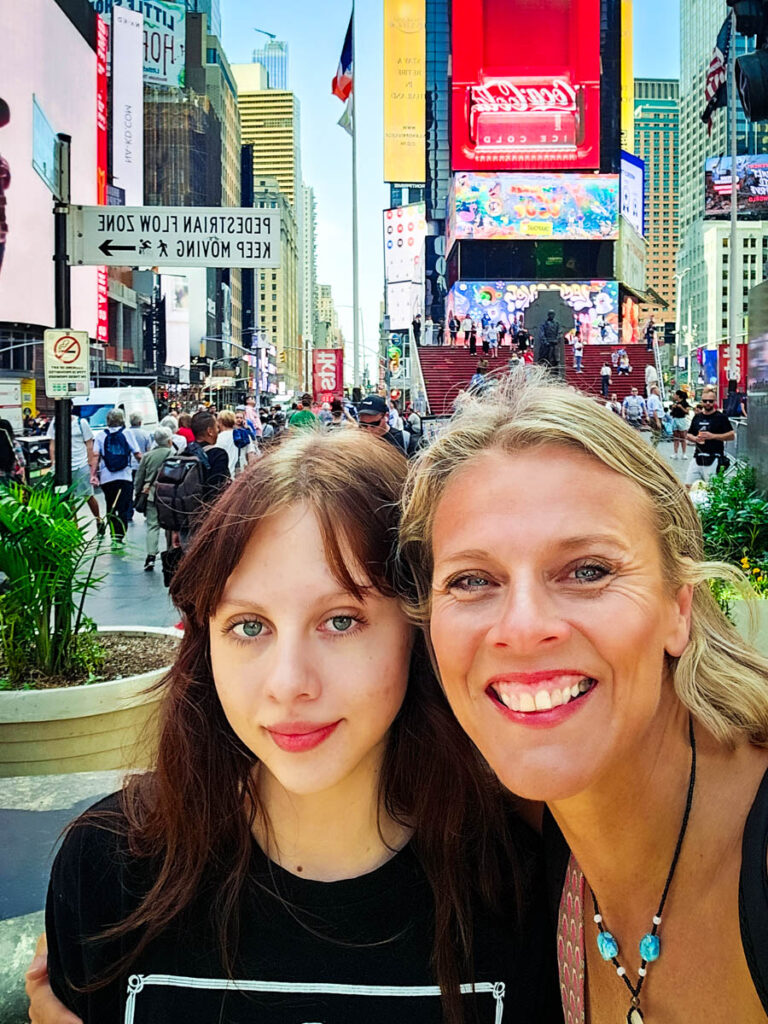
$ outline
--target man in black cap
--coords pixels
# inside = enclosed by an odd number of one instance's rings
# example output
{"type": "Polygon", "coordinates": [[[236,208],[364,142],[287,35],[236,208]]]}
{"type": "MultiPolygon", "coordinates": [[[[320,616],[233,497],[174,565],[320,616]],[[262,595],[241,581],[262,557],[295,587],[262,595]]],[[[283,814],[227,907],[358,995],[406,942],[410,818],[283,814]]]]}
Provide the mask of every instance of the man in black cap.
{"type": "Polygon", "coordinates": [[[393,446],[403,455],[408,455],[404,435],[400,430],[390,429],[387,404],[384,398],[377,394],[368,394],[358,406],[359,427],[382,439],[393,446]]]}

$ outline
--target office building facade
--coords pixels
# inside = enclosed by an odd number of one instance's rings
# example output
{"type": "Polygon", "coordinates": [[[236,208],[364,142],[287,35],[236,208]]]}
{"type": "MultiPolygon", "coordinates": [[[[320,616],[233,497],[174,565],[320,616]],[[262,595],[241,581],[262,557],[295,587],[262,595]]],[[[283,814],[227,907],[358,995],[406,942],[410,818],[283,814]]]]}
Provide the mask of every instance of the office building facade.
{"type": "MultiPolygon", "coordinates": [[[[718,33],[728,10],[724,4],[715,4],[708,0],[681,0],[680,43],[681,51],[679,168],[679,248],[677,260],[682,326],[690,323],[696,345],[714,344],[728,333],[728,313],[726,308],[715,329],[709,312],[710,290],[721,296],[723,284],[729,284],[722,276],[722,258],[717,258],[712,266],[707,263],[715,251],[710,240],[718,233],[707,229],[704,219],[704,169],[706,158],[731,153],[728,110],[724,108],[714,112],[711,134],[701,119],[706,77],[718,33]]],[[[750,124],[738,104],[736,144],[738,154],[768,154],[768,123],[750,124]]],[[[739,262],[733,296],[741,321],[747,315],[747,302],[740,286],[744,268],[739,262]]],[[[737,56],[754,49],[754,40],[737,35],[735,41],[737,56]]],[[[763,232],[752,223],[752,231],[763,232]]]]}
{"type": "Polygon", "coordinates": [[[643,315],[654,317],[655,323],[674,320],[676,307],[676,258],[679,245],[679,125],[680,117],[678,80],[636,79],[634,93],[634,151],[645,163],[645,194],[646,290],[651,289],[666,302],[667,306],[648,304],[643,306],[643,315]]]}

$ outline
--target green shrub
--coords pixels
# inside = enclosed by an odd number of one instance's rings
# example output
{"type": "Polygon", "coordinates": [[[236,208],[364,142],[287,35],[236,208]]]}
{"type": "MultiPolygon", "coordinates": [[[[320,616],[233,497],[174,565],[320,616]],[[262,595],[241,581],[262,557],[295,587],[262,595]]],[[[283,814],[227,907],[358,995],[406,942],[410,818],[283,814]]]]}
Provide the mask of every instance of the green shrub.
{"type": "Polygon", "coordinates": [[[0,572],[6,577],[0,596],[0,634],[8,686],[14,688],[55,677],[79,681],[91,675],[103,661],[104,655],[96,640],[94,623],[83,614],[85,595],[102,580],[94,576],[95,561],[98,556],[98,542],[90,541],[77,518],[85,500],[75,496],[72,491],[56,492],[52,477],[47,477],[32,486],[14,482],[0,488],[0,572]]]}
{"type": "Polygon", "coordinates": [[[768,500],[757,490],[754,469],[746,465],[739,465],[733,473],[715,475],[708,484],[706,503],[699,507],[704,537],[705,554],[708,559],[740,564],[744,557],[763,562],[768,551],[768,500]]]}

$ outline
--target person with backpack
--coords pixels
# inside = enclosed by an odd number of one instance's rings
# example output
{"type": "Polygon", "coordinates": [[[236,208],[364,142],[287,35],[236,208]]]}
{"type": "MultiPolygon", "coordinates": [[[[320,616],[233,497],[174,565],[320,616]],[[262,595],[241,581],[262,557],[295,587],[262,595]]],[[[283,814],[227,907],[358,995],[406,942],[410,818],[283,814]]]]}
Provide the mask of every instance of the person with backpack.
{"type": "Polygon", "coordinates": [[[217,447],[218,427],[216,415],[203,409],[192,417],[191,428],[196,440],[189,444],[182,455],[172,453],[163,463],[157,475],[155,487],[155,501],[160,526],[173,532],[173,545],[186,550],[192,535],[202,519],[204,512],[230,480],[228,454],[223,448],[217,447]]]}
{"type": "Polygon", "coordinates": [[[160,526],[155,501],[155,481],[162,464],[172,452],[172,434],[169,428],[158,427],[154,434],[154,446],[141,461],[135,479],[134,503],[139,511],[143,511],[146,517],[146,557],[144,567],[145,572],[153,571],[159,547],[160,526]]]}
{"type": "MultiPolygon", "coordinates": [[[[232,433],[233,442],[237,451],[237,458],[234,476],[243,470],[249,461],[258,457],[258,445],[255,431],[246,417],[245,411],[239,409],[235,414],[235,423],[232,433]]],[[[262,423],[262,433],[264,428],[262,423]]]]}
{"type": "Polygon", "coordinates": [[[106,502],[107,518],[111,528],[113,540],[119,543],[124,542],[132,496],[132,475],[133,459],[140,463],[142,454],[131,431],[125,429],[125,414],[120,408],[111,408],[107,414],[107,428],[96,437],[94,442],[95,464],[91,478],[91,485],[101,486],[106,502]]]}

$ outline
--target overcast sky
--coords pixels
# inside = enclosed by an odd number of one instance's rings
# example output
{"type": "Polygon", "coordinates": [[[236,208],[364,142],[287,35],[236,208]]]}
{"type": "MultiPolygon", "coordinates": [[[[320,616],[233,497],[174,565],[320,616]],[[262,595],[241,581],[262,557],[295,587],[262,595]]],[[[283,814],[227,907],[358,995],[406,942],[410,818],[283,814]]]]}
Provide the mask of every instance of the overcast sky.
{"type": "MultiPolygon", "coordinates": [[[[330,92],[331,80],[336,70],[350,13],[351,0],[280,0],[278,4],[259,5],[250,0],[221,0],[223,45],[231,63],[249,62],[255,49],[267,40],[253,29],[262,28],[289,42],[289,87],[298,95],[301,105],[302,169],[305,182],[314,187],[317,199],[319,283],[331,284],[346,338],[352,340],[351,213],[351,139],[336,123],[344,107],[330,92]]],[[[383,273],[381,211],[389,204],[389,190],[382,182],[382,8],[380,0],[357,0],[357,34],[358,172],[360,247],[360,298],[366,361],[372,370],[376,354],[383,273]]],[[[679,69],[679,0],[635,0],[635,77],[676,77],[679,69]]]]}

